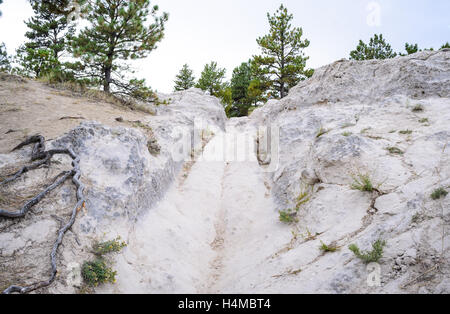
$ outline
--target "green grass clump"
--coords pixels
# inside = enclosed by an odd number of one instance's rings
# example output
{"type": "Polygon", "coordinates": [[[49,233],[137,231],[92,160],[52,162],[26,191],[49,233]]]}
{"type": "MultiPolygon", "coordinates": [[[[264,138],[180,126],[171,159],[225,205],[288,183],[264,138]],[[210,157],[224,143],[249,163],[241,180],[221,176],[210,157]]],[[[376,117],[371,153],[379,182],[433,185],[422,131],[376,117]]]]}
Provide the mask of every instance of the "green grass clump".
{"type": "Polygon", "coordinates": [[[413,131],[411,130],[403,130],[398,132],[401,134],[404,135],[409,135],[413,133],[413,131]]]}
{"type": "Polygon", "coordinates": [[[310,200],[310,196],[308,191],[302,190],[300,194],[297,198],[296,201],[296,205],[295,209],[297,213],[298,212],[301,206],[305,204],[310,200]]]}
{"type": "Polygon", "coordinates": [[[424,119],[420,119],[419,122],[420,123],[429,123],[429,119],[427,118],[422,118],[424,119]]]}
{"type": "MultiPolygon", "coordinates": [[[[126,247],[126,243],[119,240],[122,238],[118,237],[116,239],[99,243],[94,244],[92,253],[93,253],[98,257],[93,261],[85,261],[82,266],[81,272],[85,285],[84,287],[88,286],[89,287],[96,287],[99,285],[106,283],[115,283],[116,279],[117,272],[110,267],[107,262],[103,257],[105,255],[111,253],[116,253],[120,251],[125,247],[126,247]]],[[[86,290],[90,290],[89,288],[86,290]]]]}
{"type": "Polygon", "coordinates": [[[322,126],[317,133],[316,138],[319,138],[324,135],[330,132],[331,131],[324,128],[322,126]]]}
{"type": "Polygon", "coordinates": [[[390,152],[388,153],[402,155],[405,153],[403,151],[396,147],[389,147],[386,149],[390,152]]]}
{"type": "Polygon", "coordinates": [[[121,241],[120,242],[121,238],[120,237],[116,238],[116,239],[104,242],[94,244],[93,248],[94,252],[97,256],[101,256],[110,253],[120,252],[123,248],[127,246],[125,242],[121,241]]]}
{"type": "Polygon", "coordinates": [[[82,277],[87,285],[91,286],[96,287],[101,284],[108,283],[115,283],[116,279],[117,272],[107,265],[103,259],[98,259],[94,261],[85,261],[82,266],[82,271],[81,269],[82,277]]]}
{"type": "Polygon", "coordinates": [[[305,186],[302,186],[301,189],[299,196],[296,199],[295,208],[282,211],[279,211],[279,220],[282,222],[287,223],[291,223],[298,222],[297,215],[302,205],[306,204],[311,198],[310,192],[308,190],[305,186]]]}
{"type": "Polygon", "coordinates": [[[355,255],[357,257],[363,261],[364,263],[369,264],[367,263],[377,262],[382,258],[384,246],[386,245],[386,241],[378,240],[376,242],[372,244],[373,251],[361,252],[357,245],[355,244],[350,245],[349,248],[355,255]]]}
{"type": "Polygon", "coordinates": [[[333,253],[331,252],[336,252],[338,249],[338,247],[334,245],[327,245],[323,242],[321,241],[322,246],[321,244],[320,249],[320,250],[326,253],[330,252],[333,253]]]}
{"type": "Polygon", "coordinates": [[[415,112],[422,112],[424,111],[424,107],[422,105],[418,104],[414,107],[413,107],[412,111],[415,112]]]}
{"type": "Polygon", "coordinates": [[[375,189],[369,174],[359,174],[353,177],[354,182],[351,186],[352,189],[357,190],[364,192],[373,192],[375,189]]]}
{"type": "Polygon", "coordinates": [[[344,129],[346,128],[355,126],[357,124],[350,123],[346,123],[342,125],[341,128],[344,129]]]}
{"type": "Polygon", "coordinates": [[[281,222],[290,224],[296,222],[298,222],[297,216],[297,212],[290,209],[289,210],[281,211],[279,211],[279,219],[281,222]]]}
{"type": "Polygon", "coordinates": [[[153,131],[151,127],[145,124],[140,121],[134,121],[132,122],[134,127],[140,128],[144,129],[148,131],[153,131]]]}
{"type": "Polygon", "coordinates": [[[341,136],[348,137],[350,136],[354,133],[350,132],[345,132],[341,134],[343,135],[341,136]]]}
{"type": "Polygon", "coordinates": [[[422,217],[420,213],[417,213],[413,215],[411,219],[411,223],[418,223],[421,219],[422,217]]]}
{"type": "Polygon", "coordinates": [[[441,198],[445,198],[448,194],[448,193],[445,189],[441,187],[441,188],[436,189],[431,195],[431,197],[433,200],[437,200],[441,198]]]}

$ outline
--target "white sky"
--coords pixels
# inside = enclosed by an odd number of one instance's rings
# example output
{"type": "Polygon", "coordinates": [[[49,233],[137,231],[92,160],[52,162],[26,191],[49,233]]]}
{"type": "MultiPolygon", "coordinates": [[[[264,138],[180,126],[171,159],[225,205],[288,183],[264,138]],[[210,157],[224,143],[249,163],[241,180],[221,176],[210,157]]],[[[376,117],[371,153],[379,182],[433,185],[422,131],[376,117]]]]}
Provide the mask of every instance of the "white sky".
{"type": "MultiPolygon", "coordinates": [[[[161,92],[172,92],[174,78],[184,63],[187,63],[198,77],[205,64],[214,60],[227,69],[227,77],[231,77],[232,69],[259,52],[255,38],[268,33],[267,11],[272,13],[281,5],[281,0],[161,0],[151,2],[159,5],[161,10],[170,14],[164,39],[147,58],[136,62],[136,76],[146,78],[151,87],[161,92]]],[[[311,41],[311,45],[305,52],[310,58],[307,66],[316,68],[342,58],[348,58],[349,52],[355,48],[360,38],[366,41],[375,33],[382,33],[396,51],[403,51],[405,42],[418,43],[421,48],[438,47],[450,40],[450,0],[381,0],[377,1],[361,0],[286,0],[282,2],[294,16],[293,25],[302,27],[306,38],[311,41]]],[[[15,49],[25,40],[24,35],[26,28],[23,21],[33,15],[27,0],[5,0],[0,9],[4,13],[0,19],[0,42],[5,42],[10,53],[14,53],[15,49]]]]}

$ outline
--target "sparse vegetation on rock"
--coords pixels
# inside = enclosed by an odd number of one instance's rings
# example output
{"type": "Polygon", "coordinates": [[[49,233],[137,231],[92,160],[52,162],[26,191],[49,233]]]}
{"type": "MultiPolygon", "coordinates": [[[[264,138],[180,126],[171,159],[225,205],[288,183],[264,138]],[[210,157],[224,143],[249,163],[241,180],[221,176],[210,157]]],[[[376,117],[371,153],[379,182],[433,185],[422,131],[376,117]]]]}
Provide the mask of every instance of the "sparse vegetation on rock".
{"type": "Polygon", "coordinates": [[[291,224],[290,223],[298,222],[297,215],[297,211],[291,209],[287,209],[289,210],[279,211],[279,218],[280,222],[291,224]]]}
{"type": "Polygon", "coordinates": [[[326,134],[330,132],[331,131],[322,127],[319,127],[321,128],[317,131],[316,138],[319,138],[326,134]]]}
{"type": "Polygon", "coordinates": [[[441,187],[441,188],[436,189],[431,195],[431,197],[433,200],[437,200],[445,197],[449,194],[448,193],[445,189],[441,187]]]}
{"type": "Polygon", "coordinates": [[[127,244],[123,241],[121,241],[121,237],[117,237],[116,239],[107,241],[106,242],[96,243],[93,246],[93,250],[94,254],[98,256],[102,256],[106,254],[120,252],[123,248],[127,246],[127,244]]]}
{"type": "Polygon", "coordinates": [[[360,173],[358,174],[353,176],[353,184],[351,185],[352,189],[357,190],[364,192],[373,192],[375,189],[372,179],[369,173],[360,173]]]}
{"type": "Polygon", "coordinates": [[[330,253],[330,252],[332,253],[337,251],[338,249],[338,248],[335,244],[329,245],[328,245],[321,241],[321,243],[320,250],[326,253],[330,253]]]}
{"type": "Polygon", "coordinates": [[[98,260],[88,262],[84,262],[82,266],[82,275],[83,279],[88,286],[96,287],[102,284],[109,283],[116,283],[116,278],[117,272],[107,265],[106,261],[102,259],[96,259],[98,260]]]}
{"type": "Polygon", "coordinates": [[[354,253],[357,258],[361,259],[364,263],[368,263],[377,262],[382,258],[383,254],[383,250],[386,245],[386,241],[380,240],[378,240],[372,244],[372,251],[368,251],[362,252],[360,250],[356,244],[350,244],[349,249],[354,253]]]}
{"type": "Polygon", "coordinates": [[[111,264],[103,257],[106,255],[112,253],[116,253],[120,252],[127,244],[121,240],[120,236],[115,239],[111,240],[93,244],[93,253],[96,255],[96,259],[92,261],[85,261],[82,266],[81,271],[82,277],[86,285],[90,287],[96,287],[102,284],[109,283],[115,283],[116,279],[117,271],[113,270],[109,264],[111,264]]]}
{"type": "Polygon", "coordinates": [[[402,150],[396,147],[388,147],[387,149],[391,155],[392,154],[402,155],[405,153],[402,150]]]}

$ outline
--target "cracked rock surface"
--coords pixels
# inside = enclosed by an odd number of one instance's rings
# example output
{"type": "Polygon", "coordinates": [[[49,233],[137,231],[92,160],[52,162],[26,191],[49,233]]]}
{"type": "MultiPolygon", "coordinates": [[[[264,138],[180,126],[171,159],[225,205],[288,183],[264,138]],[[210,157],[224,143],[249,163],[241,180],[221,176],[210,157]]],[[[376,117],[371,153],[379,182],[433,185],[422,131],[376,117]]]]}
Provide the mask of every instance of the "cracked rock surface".
{"type": "Polygon", "coordinates": [[[298,275],[270,280],[270,291],[351,293],[370,292],[403,293],[425,291],[432,293],[450,292],[450,274],[449,197],[433,201],[430,196],[439,187],[449,188],[450,182],[450,122],[450,49],[434,52],[423,52],[390,60],[357,62],[342,60],[318,69],[312,78],[299,84],[282,101],[273,101],[252,113],[251,120],[254,125],[275,125],[280,128],[279,157],[278,169],[273,175],[273,194],[279,210],[293,207],[303,185],[311,184],[311,172],[321,181],[315,184],[311,200],[299,210],[299,222],[294,229],[304,233],[319,234],[313,245],[298,243],[285,256],[279,256],[275,264],[286,264],[303,270],[298,275]],[[361,249],[371,249],[371,243],[380,238],[388,241],[381,262],[381,287],[368,287],[366,266],[356,259],[346,247],[355,242],[361,249]],[[383,194],[373,194],[352,189],[353,177],[366,173],[383,194]],[[342,248],[335,253],[326,254],[312,263],[302,262],[306,256],[319,255],[320,241],[328,244],[336,241],[342,248]],[[437,270],[414,280],[435,265],[437,270]]]}

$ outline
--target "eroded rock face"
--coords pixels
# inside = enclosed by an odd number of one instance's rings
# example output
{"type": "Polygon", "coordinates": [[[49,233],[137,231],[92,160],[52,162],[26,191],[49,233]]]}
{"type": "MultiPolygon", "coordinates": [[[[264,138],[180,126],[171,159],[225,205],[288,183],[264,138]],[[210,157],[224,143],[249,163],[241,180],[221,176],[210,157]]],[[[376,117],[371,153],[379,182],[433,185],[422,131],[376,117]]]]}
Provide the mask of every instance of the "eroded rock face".
{"type": "Polygon", "coordinates": [[[272,101],[251,114],[252,124],[266,126],[274,124],[280,127],[278,169],[272,176],[274,184],[273,194],[280,210],[294,207],[297,198],[307,185],[314,184],[310,201],[300,207],[297,228],[301,233],[321,235],[312,240],[316,249],[322,243],[335,243],[342,248],[337,252],[321,256],[318,250],[308,250],[310,241],[299,240],[291,253],[278,257],[277,264],[288,263],[306,254],[316,256],[315,261],[296,264],[302,271],[299,275],[271,281],[271,291],[348,293],[357,292],[392,292],[396,293],[417,292],[424,286],[429,293],[450,292],[449,280],[450,240],[449,233],[450,199],[432,200],[430,195],[438,187],[449,188],[450,180],[450,133],[450,49],[434,52],[424,52],[384,61],[377,60],[360,62],[341,60],[317,70],[313,77],[292,89],[287,97],[280,101],[272,101]],[[371,244],[379,238],[387,240],[384,257],[381,261],[381,287],[369,287],[367,283],[368,272],[365,265],[355,258],[347,248],[349,244],[356,243],[361,249],[371,249],[371,244]],[[358,174],[368,174],[372,182],[383,195],[353,190],[351,186],[358,174]],[[432,272],[402,288],[406,284],[436,265],[439,260],[440,271],[432,272]]]}
{"type": "MultiPolygon", "coordinates": [[[[119,235],[126,240],[128,232],[139,218],[150,210],[163,197],[192,150],[200,149],[215,130],[223,130],[226,117],[222,106],[216,98],[207,96],[197,90],[176,93],[177,100],[172,108],[161,108],[156,116],[144,115],[140,121],[122,121],[125,126],[112,128],[95,122],[84,122],[74,129],[56,139],[47,141],[47,149],[72,148],[80,158],[81,180],[86,186],[85,192],[86,206],[79,212],[75,225],[66,235],[63,246],[59,251],[58,280],[47,289],[38,292],[75,292],[80,278],[72,278],[73,274],[79,277],[79,268],[83,261],[92,259],[91,248],[94,240],[109,240],[119,235]],[[186,148],[185,134],[198,138],[186,148]],[[198,125],[193,119],[203,119],[206,123],[198,125]],[[201,129],[209,123],[209,133],[201,129]],[[182,148],[184,156],[179,155],[182,148]]],[[[50,194],[23,219],[13,221],[0,218],[0,291],[12,284],[28,285],[47,278],[50,270],[49,257],[50,251],[61,223],[68,220],[75,201],[75,189],[68,180],[61,188],[50,194]]],[[[57,155],[49,166],[28,172],[16,181],[1,189],[0,207],[11,210],[20,207],[30,196],[35,195],[54,180],[55,176],[62,171],[71,169],[69,158],[57,155]]],[[[7,176],[30,161],[31,146],[10,154],[0,155],[0,176],[7,176]]]]}
{"type": "MultiPolygon", "coordinates": [[[[430,195],[438,186],[450,190],[449,142],[450,136],[450,50],[442,50],[382,61],[339,61],[317,70],[313,78],[296,86],[284,100],[271,102],[254,112],[250,118],[232,119],[227,126],[236,134],[255,134],[254,140],[259,143],[254,162],[225,161],[189,163],[184,178],[175,185],[171,184],[184,165],[186,155],[195,156],[215,133],[224,135],[226,119],[223,108],[217,99],[195,89],[161,96],[162,104],[155,108],[156,116],[143,115],[139,121],[117,120],[122,127],[110,127],[94,122],[85,122],[68,132],[48,141],[48,148],[71,147],[80,156],[81,180],[86,186],[86,206],[80,211],[74,226],[66,235],[58,254],[58,277],[55,283],[39,292],[74,293],[79,285],[79,268],[82,262],[93,258],[91,249],[93,240],[109,240],[119,235],[131,245],[115,261],[120,272],[118,284],[104,287],[108,292],[138,292],[323,293],[449,293],[450,289],[449,197],[434,201],[430,195]],[[380,286],[369,286],[368,278],[375,268],[367,268],[347,247],[353,243],[367,251],[378,238],[387,242],[380,264],[380,286]],[[298,207],[298,222],[287,226],[277,220],[278,211],[298,207]],[[352,188],[355,179],[363,175],[370,179],[374,190],[369,192],[352,188]],[[279,154],[272,154],[276,143],[264,144],[271,136],[256,130],[275,125],[270,134],[277,136],[279,154]],[[319,248],[323,243],[335,247],[338,251],[325,254],[319,248]],[[186,145],[183,134],[196,140],[186,145]],[[274,164],[273,171],[261,171],[274,164]],[[165,194],[170,185],[171,198],[165,194]]],[[[42,201],[23,219],[15,221],[0,219],[0,290],[11,284],[27,284],[47,278],[50,268],[48,256],[59,226],[68,219],[75,200],[75,188],[68,181],[42,201]]],[[[28,173],[0,190],[0,207],[10,209],[16,208],[51,182],[61,171],[71,169],[69,157],[56,156],[50,165],[28,173]]],[[[31,146],[0,157],[0,177],[6,176],[30,161],[31,146]]],[[[218,136],[206,150],[215,151],[223,146],[218,136]]]]}

